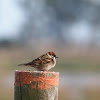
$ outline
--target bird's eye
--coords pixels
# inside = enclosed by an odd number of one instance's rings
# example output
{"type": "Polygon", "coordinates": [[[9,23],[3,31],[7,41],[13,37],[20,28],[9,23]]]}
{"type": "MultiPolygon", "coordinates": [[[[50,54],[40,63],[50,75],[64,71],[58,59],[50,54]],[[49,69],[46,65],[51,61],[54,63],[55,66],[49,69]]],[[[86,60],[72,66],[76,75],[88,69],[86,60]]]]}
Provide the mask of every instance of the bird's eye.
{"type": "Polygon", "coordinates": [[[52,55],[52,58],[56,58],[55,54],[53,57],[52,55]]]}
{"type": "Polygon", "coordinates": [[[57,57],[55,56],[54,56],[55,58],[57,57]]]}
{"type": "Polygon", "coordinates": [[[54,58],[54,56],[50,56],[53,58],[54,58]]]}

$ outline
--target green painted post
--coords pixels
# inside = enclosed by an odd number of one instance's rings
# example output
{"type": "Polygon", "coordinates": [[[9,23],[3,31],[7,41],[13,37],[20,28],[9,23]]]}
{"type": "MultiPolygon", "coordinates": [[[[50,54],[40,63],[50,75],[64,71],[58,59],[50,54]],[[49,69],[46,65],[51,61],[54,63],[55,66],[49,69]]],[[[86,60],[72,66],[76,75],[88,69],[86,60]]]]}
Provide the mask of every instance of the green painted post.
{"type": "Polygon", "coordinates": [[[14,100],[58,100],[58,91],[59,77],[59,73],[57,72],[47,72],[37,71],[33,72],[27,71],[15,71],[15,76],[14,91],[14,100]]]}

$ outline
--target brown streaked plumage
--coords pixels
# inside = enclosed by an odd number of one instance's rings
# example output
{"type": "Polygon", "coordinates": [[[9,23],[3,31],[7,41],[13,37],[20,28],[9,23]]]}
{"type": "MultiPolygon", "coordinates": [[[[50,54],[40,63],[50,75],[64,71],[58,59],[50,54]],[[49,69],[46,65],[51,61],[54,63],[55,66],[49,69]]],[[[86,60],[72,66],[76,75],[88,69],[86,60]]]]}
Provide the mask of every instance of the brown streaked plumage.
{"type": "Polygon", "coordinates": [[[56,64],[56,58],[58,58],[54,52],[47,52],[47,53],[42,55],[34,60],[28,63],[18,65],[18,66],[22,66],[22,65],[26,66],[30,66],[35,68],[36,70],[41,71],[47,71],[54,67],[56,64]]]}

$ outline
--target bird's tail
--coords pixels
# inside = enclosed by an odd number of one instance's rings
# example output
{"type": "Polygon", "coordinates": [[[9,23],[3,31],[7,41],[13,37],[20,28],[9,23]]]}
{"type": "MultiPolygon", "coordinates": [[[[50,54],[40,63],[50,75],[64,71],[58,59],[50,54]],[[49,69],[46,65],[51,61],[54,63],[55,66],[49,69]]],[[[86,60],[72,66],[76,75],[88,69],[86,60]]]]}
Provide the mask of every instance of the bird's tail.
{"type": "Polygon", "coordinates": [[[29,64],[27,63],[23,64],[19,64],[18,66],[29,66],[29,64]]]}

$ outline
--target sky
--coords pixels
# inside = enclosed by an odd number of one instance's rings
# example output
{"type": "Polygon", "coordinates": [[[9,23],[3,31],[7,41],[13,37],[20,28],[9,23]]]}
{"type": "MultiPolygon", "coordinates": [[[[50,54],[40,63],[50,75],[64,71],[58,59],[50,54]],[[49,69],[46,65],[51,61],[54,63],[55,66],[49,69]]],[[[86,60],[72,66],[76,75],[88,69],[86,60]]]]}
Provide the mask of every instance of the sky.
{"type": "MultiPolygon", "coordinates": [[[[24,17],[24,13],[20,6],[18,5],[17,0],[0,0],[0,39],[4,39],[2,38],[6,39],[15,37],[16,39],[16,36],[20,35],[18,33],[20,32],[18,32],[22,24],[25,19],[24,17]]],[[[89,38],[87,37],[90,29],[89,30],[89,26],[86,26],[89,24],[85,23],[84,22],[83,20],[82,22],[80,22],[76,24],[77,23],[73,24],[73,25],[70,30],[72,30],[71,33],[74,39],[76,39],[76,41],[79,40],[77,41],[85,40],[86,42],[86,38],[88,40],[89,38]]]]}
{"type": "Polygon", "coordinates": [[[69,30],[70,30],[70,34],[73,39],[76,43],[80,41],[81,42],[86,42],[86,43],[90,40],[91,34],[90,35],[91,31],[91,27],[90,24],[86,21],[85,20],[81,20],[81,21],[76,22],[78,23],[73,24],[69,30]]]}
{"type": "Polygon", "coordinates": [[[21,9],[17,4],[15,1],[16,0],[0,0],[0,39],[3,38],[8,38],[18,35],[18,32],[17,31],[21,24],[23,19],[22,20],[23,16],[23,13],[21,9]]]}

